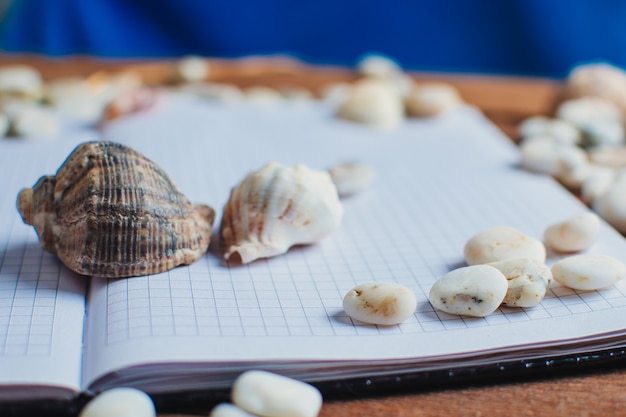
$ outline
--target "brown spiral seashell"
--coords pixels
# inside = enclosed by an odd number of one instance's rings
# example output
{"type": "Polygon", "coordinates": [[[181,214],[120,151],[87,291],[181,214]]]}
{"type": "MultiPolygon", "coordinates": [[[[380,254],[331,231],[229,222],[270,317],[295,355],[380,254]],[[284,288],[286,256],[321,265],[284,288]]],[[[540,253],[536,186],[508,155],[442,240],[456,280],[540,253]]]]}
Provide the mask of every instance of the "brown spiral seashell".
{"type": "Polygon", "coordinates": [[[23,188],[18,195],[17,205],[24,222],[34,226],[44,249],[57,255],[68,268],[80,274],[113,278],[154,274],[169,270],[179,265],[192,263],[205,253],[209,245],[215,210],[208,206],[191,204],[159,166],[138,152],[126,146],[111,142],[88,142],[77,146],[58,170],[56,176],[42,176],[32,188],[23,188]]]}

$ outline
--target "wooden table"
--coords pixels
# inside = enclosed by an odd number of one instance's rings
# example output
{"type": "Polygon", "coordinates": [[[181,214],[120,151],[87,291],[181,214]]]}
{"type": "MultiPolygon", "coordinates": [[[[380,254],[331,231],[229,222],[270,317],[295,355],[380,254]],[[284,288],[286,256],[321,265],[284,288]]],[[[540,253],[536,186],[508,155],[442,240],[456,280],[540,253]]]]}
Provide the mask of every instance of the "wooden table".
{"type": "MultiPolygon", "coordinates": [[[[577,373],[556,372],[533,380],[485,382],[468,386],[437,387],[433,390],[389,395],[371,398],[360,398],[326,401],[319,417],[438,416],[611,416],[626,415],[626,370],[621,366],[614,368],[586,369],[577,373]]],[[[467,102],[477,106],[510,137],[514,138],[517,124],[530,115],[551,113],[560,95],[560,83],[554,80],[495,76],[412,73],[418,81],[445,81],[455,86],[467,102]]],[[[211,81],[230,82],[243,86],[265,85],[270,86],[304,86],[319,94],[324,85],[334,81],[353,81],[356,77],[354,72],[345,68],[310,66],[286,57],[237,59],[235,60],[211,60],[211,81]]],[[[40,69],[46,78],[74,75],[87,75],[102,69],[113,70],[132,68],[140,72],[148,83],[160,83],[170,78],[173,62],[108,61],[78,58],[52,60],[29,56],[5,56],[0,59],[0,65],[15,63],[26,63],[40,69]]],[[[161,417],[174,417],[173,413],[161,417]]]]}

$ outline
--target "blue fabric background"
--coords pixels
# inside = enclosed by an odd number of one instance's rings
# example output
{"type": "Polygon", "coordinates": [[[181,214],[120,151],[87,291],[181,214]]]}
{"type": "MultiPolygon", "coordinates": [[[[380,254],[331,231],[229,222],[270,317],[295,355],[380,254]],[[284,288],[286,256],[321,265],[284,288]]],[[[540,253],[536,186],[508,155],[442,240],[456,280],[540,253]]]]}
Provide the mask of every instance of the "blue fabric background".
{"type": "Polygon", "coordinates": [[[562,77],[576,64],[593,61],[606,61],[626,67],[626,1],[616,0],[382,0],[151,0],[13,0],[0,27],[0,49],[10,52],[32,51],[53,55],[84,53],[112,57],[161,57],[191,54],[232,57],[254,54],[289,53],[310,62],[352,65],[365,53],[376,52],[391,56],[407,69],[533,75],[562,77]]]}

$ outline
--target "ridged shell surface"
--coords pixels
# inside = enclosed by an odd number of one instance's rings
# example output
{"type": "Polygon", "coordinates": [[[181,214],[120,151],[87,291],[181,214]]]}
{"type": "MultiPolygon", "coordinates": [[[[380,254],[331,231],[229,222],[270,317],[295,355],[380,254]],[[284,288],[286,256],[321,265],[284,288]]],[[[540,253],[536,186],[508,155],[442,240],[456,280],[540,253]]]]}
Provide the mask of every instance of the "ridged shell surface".
{"type": "Polygon", "coordinates": [[[113,278],[154,274],[171,269],[179,265],[192,263],[205,253],[209,245],[214,212],[209,206],[192,204],[158,165],[131,148],[111,142],[88,142],[80,145],[70,154],[55,176],[44,176],[31,188],[22,189],[18,197],[18,208],[25,223],[33,225],[45,250],[56,254],[68,268],[80,274],[113,278]]]}
{"type": "Polygon", "coordinates": [[[331,234],[339,225],[343,212],[336,188],[327,172],[313,170],[303,165],[287,166],[271,161],[259,170],[248,174],[239,184],[232,189],[230,197],[225,206],[221,226],[221,232],[226,248],[225,259],[238,263],[247,263],[259,258],[265,258],[285,253],[293,245],[314,243],[331,234]]]}

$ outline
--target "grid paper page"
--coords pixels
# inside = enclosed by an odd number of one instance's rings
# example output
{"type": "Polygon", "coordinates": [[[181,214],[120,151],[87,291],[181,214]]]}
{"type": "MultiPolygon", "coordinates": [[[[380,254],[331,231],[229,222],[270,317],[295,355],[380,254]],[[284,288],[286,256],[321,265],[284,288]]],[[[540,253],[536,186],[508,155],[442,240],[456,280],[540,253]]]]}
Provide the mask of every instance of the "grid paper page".
{"type": "MultiPolygon", "coordinates": [[[[85,131],[65,134],[63,143],[58,139],[48,142],[0,140],[0,164],[5,175],[0,183],[0,195],[5,196],[0,202],[0,385],[30,384],[51,386],[56,385],[75,391],[79,388],[84,314],[87,279],[79,277],[65,269],[54,255],[44,252],[32,227],[23,223],[16,209],[16,198],[21,187],[31,187],[42,174],[54,174],[58,166],[58,158],[64,158],[64,153],[90,136],[85,131]]],[[[5,387],[1,392],[12,399],[19,398],[20,392],[13,392],[5,387]]],[[[18,391],[25,392],[22,386],[18,391]]]]}
{"type": "MultiPolygon", "coordinates": [[[[468,107],[441,118],[408,122],[396,131],[382,132],[332,119],[325,107],[261,109],[249,105],[227,108],[175,100],[156,113],[121,121],[104,134],[108,138],[132,145],[160,163],[192,201],[211,203],[219,215],[231,189],[248,172],[273,159],[289,164],[304,163],[319,170],[342,160],[361,160],[372,164],[379,174],[374,184],[362,194],[343,200],[345,212],[340,228],[330,237],[314,245],[294,248],[285,255],[231,268],[220,260],[223,252],[216,235],[208,254],[192,265],[154,276],[115,280],[94,279],[90,296],[85,382],[89,384],[108,371],[135,364],[184,361],[223,363],[271,361],[422,358],[488,349],[503,349],[522,344],[540,345],[566,339],[623,329],[626,322],[606,322],[607,314],[625,310],[626,286],[622,283],[606,290],[580,293],[555,285],[541,305],[531,309],[502,308],[486,318],[461,318],[432,310],[426,296],[436,277],[463,265],[462,251],[465,241],[479,230],[499,224],[510,225],[538,238],[550,223],[586,209],[552,180],[515,169],[517,152],[482,116],[468,107]],[[368,280],[401,282],[415,292],[419,301],[416,313],[406,321],[396,326],[369,326],[353,322],[341,309],[343,295],[356,284],[368,280]]],[[[606,226],[593,250],[625,259],[626,241],[606,226]]]]}

